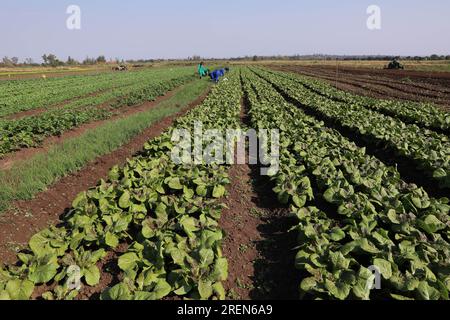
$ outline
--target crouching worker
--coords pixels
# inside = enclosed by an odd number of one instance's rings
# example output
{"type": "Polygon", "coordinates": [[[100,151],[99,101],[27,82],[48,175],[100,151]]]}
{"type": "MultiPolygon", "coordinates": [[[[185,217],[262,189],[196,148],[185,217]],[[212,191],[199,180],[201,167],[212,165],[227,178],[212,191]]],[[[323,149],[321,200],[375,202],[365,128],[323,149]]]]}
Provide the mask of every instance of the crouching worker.
{"type": "Polygon", "coordinates": [[[227,71],[226,69],[219,69],[210,73],[211,80],[218,84],[220,77],[223,77],[227,71]]]}
{"type": "Polygon", "coordinates": [[[201,62],[198,66],[198,72],[200,76],[200,80],[201,79],[206,76],[208,75],[209,70],[205,67],[203,62],[201,62]]]}

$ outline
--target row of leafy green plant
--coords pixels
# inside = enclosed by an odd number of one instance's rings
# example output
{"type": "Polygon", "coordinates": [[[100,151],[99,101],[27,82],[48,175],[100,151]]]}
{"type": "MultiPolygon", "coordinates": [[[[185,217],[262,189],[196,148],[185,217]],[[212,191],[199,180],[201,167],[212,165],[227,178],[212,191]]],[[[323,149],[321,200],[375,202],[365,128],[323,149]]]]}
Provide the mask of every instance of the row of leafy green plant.
{"type": "Polygon", "coordinates": [[[11,152],[19,149],[39,146],[46,137],[59,135],[68,130],[79,126],[82,124],[102,119],[107,119],[113,115],[113,110],[124,106],[135,105],[147,101],[151,101],[173,89],[193,79],[193,75],[187,75],[172,79],[160,81],[156,80],[144,84],[139,83],[135,85],[109,92],[96,97],[85,99],[82,105],[75,107],[73,103],[61,109],[51,110],[38,115],[23,118],[15,120],[5,120],[0,123],[0,158],[5,155],[11,152]],[[98,108],[96,107],[112,99],[111,108],[98,108]]]}
{"type": "Polygon", "coordinates": [[[250,108],[250,115],[253,125],[260,128],[279,128],[281,132],[281,158],[280,171],[272,178],[275,185],[274,191],[282,203],[291,205],[292,212],[298,217],[299,248],[295,263],[302,275],[300,290],[301,298],[318,299],[449,299],[450,281],[450,237],[449,200],[430,198],[422,188],[404,182],[395,168],[386,166],[379,160],[366,154],[364,149],[358,147],[340,134],[286,101],[269,83],[249,72],[244,72],[244,85],[250,108]],[[373,290],[374,276],[370,267],[375,267],[381,274],[381,290],[373,290]]]}
{"type": "Polygon", "coordinates": [[[119,269],[120,282],[102,292],[101,299],[161,299],[168,296],[196,299],[224,299],[225,293],[221,282],[227,278],[228,266],[221,250],[222,231],[218,225],[223,205],[218,200],[226,194],[225,186],[230,182],[225,166],[217,164],[203,165],[176,164],[172,159],[172,152],[177,150],[172,138],[175,129],[192,130],[195,121],[202,121],[204,129],[239,128],[241,88],[238,74],[230,74],[229,81],[218,84],[203,103],[180,119],[163,134],[145,144],[142,154],[130,159],[123,168],[115,167],[110,171],[108,181],[101,181],[98,186],[80,194],[73,202],[73,207],[65,217],[62,226],[49,228],[32,237],[27,251],[19,254],[19,264],[0,267],[0,299],[27,299],[31,297],[36,287],[46,284],[52,290],[42,293],[42,299],[74,299],[87,286],[93,287],[99,284],[102,273],[99,267],[106,257],[120,255],[107,263],[111,269],[119,269]],[[81,288],[70,288],[73,266],[79,266],[82,283],[81,288]]]}
{"type": "Polygon", "coordinates": [[[0,117],[11,115],[18,112],[30,110],[38,108],[46,108],[56,104],[65,102],[71,99],[121,87],[138,83],[142,83],[155,81],[159,79],[172,79],[181,76],[193,75],[192,70],[183,66],[182,68],[166,69],[154,69],[125,73],[104,73],[96,75],[72,76],[50,79],[18,80],[12,81],[7,91],[2,93],[0,97],[0,117]]]}
{"type": "Polygon", "coordinates": [[[445,189],[450,188],[450,139],[445,135],[441,134],[412,125],[406,124],[397,119],[366,108],[360,105],[337,102],[316,93],[306,88],[297,81],[285,78],[281,73],[274,73],[259,69],[257,73],[265,77],[270,77],[270,81],[285,94],[299,102],[302,106],[337,124],[354,132],[371,143],[394,150],[397,156],[409,159],[421,171],[436,182],[439,187],[445,189]]]}
{"type": "Polygon", "coordinates": [[[346,91],[340,90],[329,84],[323,81],[309,77],[287,73],[280,74],[305,86],[306,88],[326,97],[341,102],[366,107],[397,118],[406,123],[415,124],[421,127],[442,131],[449,135],[450,131],[450,113],[444,111],[430,103],[420,103],[409,101],[390,100],[380,99],[376,99],[369,97],[356,95],[346,91]]]}

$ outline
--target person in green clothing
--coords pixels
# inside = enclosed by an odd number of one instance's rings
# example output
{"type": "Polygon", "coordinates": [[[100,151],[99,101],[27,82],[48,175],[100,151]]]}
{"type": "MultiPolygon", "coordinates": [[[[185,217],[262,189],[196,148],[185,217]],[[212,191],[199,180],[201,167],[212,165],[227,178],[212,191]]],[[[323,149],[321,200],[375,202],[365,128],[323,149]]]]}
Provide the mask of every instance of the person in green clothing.
{"type": "Polygon", "coordinates": [[[205,67],[203,62],[201,62],[198,66],[198,72],[200,76],[200,78],[201,78],[208,75],[209,70],[205,67]]]}

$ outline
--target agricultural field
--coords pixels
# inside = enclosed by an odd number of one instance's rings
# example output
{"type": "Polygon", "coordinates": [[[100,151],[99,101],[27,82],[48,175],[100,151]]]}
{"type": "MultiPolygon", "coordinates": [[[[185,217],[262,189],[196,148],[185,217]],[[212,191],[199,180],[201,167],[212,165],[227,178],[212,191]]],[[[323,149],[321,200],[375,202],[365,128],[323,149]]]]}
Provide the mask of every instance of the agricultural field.
{"type": "Polygon", "coordinates": [[[120,73],[105,73],[0,81],[0,300],[180,300],[264,300],[269,299],[312,300],[449,300],[450,278],[450,90],[448,74],[429,77],[418,71],[396,77],[384,71],[344,68],[336,80],[333,67],[251,63],[236,65],[216,84],[195,75],[195,65],[148,68],[120,73]],[[267,141],[259,134],[256,160],[251,158],[252,143],[239,135],[232,139],[232,146],[221,143],[225,132],[276,131],[278,139],[267,141]],[[239,162],[239,146],[251,155],[244,163],[239,162]],[[204,132],[211,131],[213,136],[199,140],[198,124],[204,132]],[[263,163],[272,167],[263,175],[263,163]],[[206,156],[216,159],[208,163],[206,156]]]}

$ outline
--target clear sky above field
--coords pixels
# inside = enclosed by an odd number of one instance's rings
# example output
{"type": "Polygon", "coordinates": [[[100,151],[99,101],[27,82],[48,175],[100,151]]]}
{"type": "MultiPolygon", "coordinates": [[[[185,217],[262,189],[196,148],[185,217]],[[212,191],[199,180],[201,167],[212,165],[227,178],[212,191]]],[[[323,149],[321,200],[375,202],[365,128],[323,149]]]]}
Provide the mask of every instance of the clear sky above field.
{"type": "Polygon", "coordinates": [[[341,0],[314,0],[309,1],[291,0],[229,0],[223,1],[201,0],[70,0],[1,0],[0,13],[0,56],[32,57],[36,62],[43,53],[51,52],[64,59],[69,55],[79,59],[102,54],[112,58],[176,58],[198,55],[206,57],[224,57],[248,55],[300,54],[380,54],[409,55],[450,54],[450,42],[448,38],[450,31],[450,0],[341,0]],[[81,7],[81,30],[69,30],[66,26],[67,15],[66,10],[71,3],[81,7]],[[369,16],[366,12],[368,5],[377,4],[381,9],[381,30],[368,30],[366,23],[369,16]]]}

